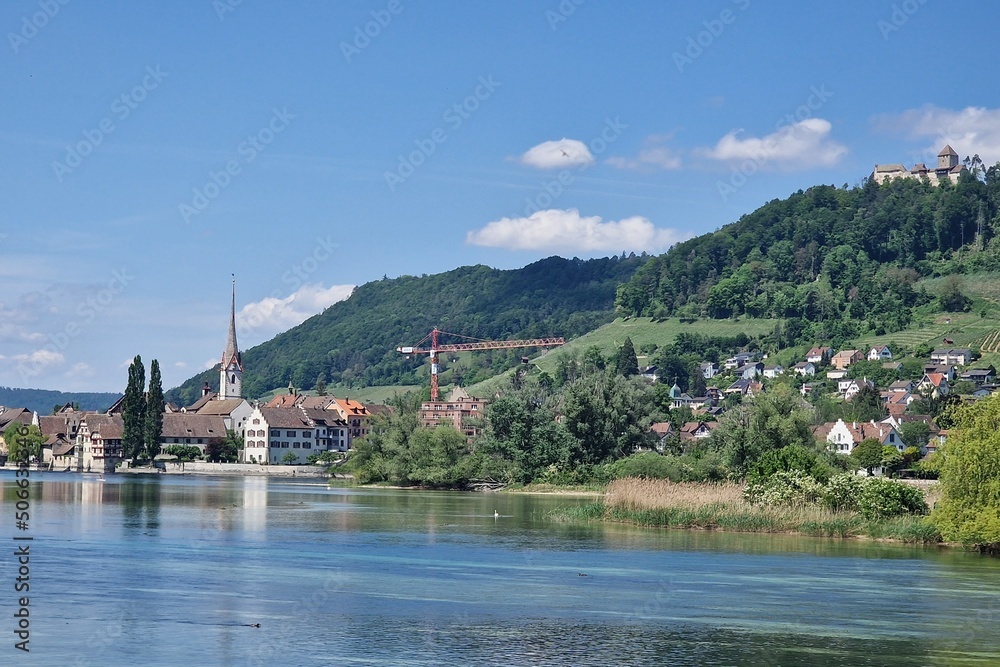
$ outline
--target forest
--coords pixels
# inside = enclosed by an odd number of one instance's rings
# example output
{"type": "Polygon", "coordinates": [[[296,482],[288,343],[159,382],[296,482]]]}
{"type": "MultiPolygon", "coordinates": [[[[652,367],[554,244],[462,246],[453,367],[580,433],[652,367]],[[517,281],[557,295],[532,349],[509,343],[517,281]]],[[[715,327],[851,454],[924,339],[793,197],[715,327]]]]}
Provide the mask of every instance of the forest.
{"type": "MultiPolygon", "coordinates": [[[[938,187],[916,180],[897,180],[880,186],[870,179],[855,189],[816,186],[781,200],[774,200],[717,231],[678,244],[664,254],[651,259],[618,289],[616,305],[622,314],[655,317],[726,318],[743,316],[785,319],[789,342],[810,339],[835,341],[849,339],[870,332],[879,335],[907,327],[915,309],[933,299],[916,286],[921,278],[997,268],[1000,264],[997,230],[1000,225],[1000,168],[971,163],[956,185],[947,182],[938,187]]],[[[941,304],[946,309],[962,309],[968,305],[959,293],[953,300],[941,304]]]]}

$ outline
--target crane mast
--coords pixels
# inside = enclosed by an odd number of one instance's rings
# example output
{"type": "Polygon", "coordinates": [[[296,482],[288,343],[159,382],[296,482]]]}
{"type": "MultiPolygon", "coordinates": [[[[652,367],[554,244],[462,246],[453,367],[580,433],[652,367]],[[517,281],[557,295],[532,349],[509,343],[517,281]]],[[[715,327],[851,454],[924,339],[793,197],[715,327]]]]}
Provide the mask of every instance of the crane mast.
{"type": "Polygon", "coordinates": [[[435,328],[416,346],[405,346],[397,347],[397,351],[406,355],[417,354],[429,354],[431,365],[431,401],[438,402],[438,376],[439,368],[437,356],[439,352],[519,348],[520,347],[545,347],[556,346],[565,344],[565,340],[561,337],[554,337],[534,339],[501,341],[495,341],[477,340],[473,342],[441,345],[439,341],[439,334],[458,336],[458,334],[450,334],[435,328]],[[419,347],[429,339],[429,347],[419,347]]]}

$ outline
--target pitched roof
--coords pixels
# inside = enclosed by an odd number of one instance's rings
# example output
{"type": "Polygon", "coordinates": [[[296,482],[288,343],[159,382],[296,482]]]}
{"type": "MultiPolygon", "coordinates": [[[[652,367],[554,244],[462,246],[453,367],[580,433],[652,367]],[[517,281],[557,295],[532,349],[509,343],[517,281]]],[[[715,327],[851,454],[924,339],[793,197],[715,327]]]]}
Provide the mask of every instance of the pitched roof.
{"type": "Polygon", "coordinates": [[[958,156],[958,153],[947,143],[938,155],[938,157],[951,156],[958,156]]]}
{"type": "Polygon", "coordinates": [[[220,415],[187,413],[163,413],[162,438],[226,438],[226,432],[225,423],[220,415]]]}
{"type": "Polygon", "coordinates": [[[32,412],[24,408],[5,408],[0,405],[0,431],[4,430],[12,423],[30,424],[32,420],[32,412]]]}
{"type": "Polygon", "coordinates": [[[343,426],[347,424],[343,419],[341,419],[338,412],[319,408],[311,408],[301,407],[300,409],[306,417],[317,425],[326,426],[343,426]]]}
{"type": "Polygon", "coordinates": [[[336,405],[343,415],[367,415],[368,413],[365,405],[357,401],[347,398],[342,399],[338,398],[334,398],[331,406],[336,405]]]}
{"type": "Polygon", "coordinates": [[[298,408],[284,407],[277,408],[269,407],[260,407],[260,412],[269,427],[274,428],[292,428],[296,429],[305,428],[311,428],[307,418],[303,411],[298,408]]]}
{"type": "Polygon", "coordinates": [[[213,400],[206,402],[194,412],[199,415],[229,415],[244,403],[244,399],[225,399],[223,400],[213,400]]]}
{"type": "Polygon", "coordinates": [[[120,415],[92,414],[88,414],[80,421],[85,422],[91,434],[99,433],[103,439],[107,440],[112,439],[121,439],[123,436],[123,420],[120,415]]]}

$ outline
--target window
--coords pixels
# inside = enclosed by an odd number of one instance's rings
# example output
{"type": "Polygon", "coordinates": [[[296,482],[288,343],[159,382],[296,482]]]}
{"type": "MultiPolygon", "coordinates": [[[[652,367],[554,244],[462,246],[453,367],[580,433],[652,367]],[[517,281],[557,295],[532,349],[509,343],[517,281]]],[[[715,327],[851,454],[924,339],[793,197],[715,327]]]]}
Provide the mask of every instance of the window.
{"type": "Polygon", "coordinates": [[[260,423],[260,419],[254,419],[252,423],[255,425],[261,424],[260,423]]]}
{"type": "Polygon", "coordinates": [[[294,442],[293,444],[293,448],[297,448],[297,449],[301,447],[300,442],[294,442]]]}
{"type": "Polygon", "coordinates": [[[293,430],[289,430],[287,431],[286,432],[286,437],[295,437],[296,433],[297,432],[293,430]]]}

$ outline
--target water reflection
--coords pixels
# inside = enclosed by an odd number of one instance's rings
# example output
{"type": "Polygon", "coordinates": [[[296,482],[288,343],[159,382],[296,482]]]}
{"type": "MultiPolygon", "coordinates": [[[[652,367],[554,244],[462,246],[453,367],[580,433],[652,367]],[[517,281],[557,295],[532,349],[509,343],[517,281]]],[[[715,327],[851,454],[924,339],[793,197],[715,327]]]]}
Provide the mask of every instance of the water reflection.
{"type": "MultiPolygon", "coordinates": [[[[495,495],[332,488],[313,481],[260,478],[137,477],[111,476],[103,484],[85,475],[32,476],[36,543],[48,564],[39,579],[37,623],[47,651],[36,664],[73,664],[79,657],[100,665],[204,664],[555,665],[889,665],[1000,664],[1000,639],[994,629],[1000,617],[1000,562],[953,550],[784,536],[649,530],[620,525],[557,523],[547,517],[552,508],[588,499],[504,494],[495,495]],[[153,636],[184,638],[180,641],[149,642],[153,636]]],[[[13,501],[13,474],[0,474],[5,511],[13,501]]]]}

